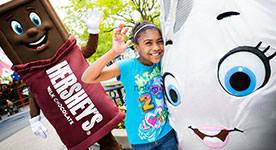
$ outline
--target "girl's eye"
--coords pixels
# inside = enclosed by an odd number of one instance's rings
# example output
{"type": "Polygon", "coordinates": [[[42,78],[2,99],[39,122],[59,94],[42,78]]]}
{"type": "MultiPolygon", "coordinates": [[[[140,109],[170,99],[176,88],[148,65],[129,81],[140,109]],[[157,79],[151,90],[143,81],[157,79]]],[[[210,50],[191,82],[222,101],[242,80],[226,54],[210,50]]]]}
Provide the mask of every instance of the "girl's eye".
{"type": "Polygon", "coordinates": [[[144,44],[149,45],[151,44],[151,42],[147,42],[144,44]]]}
{"type": "Polygon", "coordinates": [[[39,16],[34,12],[31,12],[29,16],[34,25],[38,26],[41,25],[41,20],[39,16]]]}
{"type": "Polygon", "coordinates": [[[266,60],[264,59],[255,53],[249,51],[241,50],[240,50],[233,53],[228,54],[221,59],[218,68],[218,79],[222,87],[230,94],[236,96],[245,96],[250,94],[257,90],[265,85],[269,78],[270,70],[269,63],[263,60],[266,60]]]}
{"type": "Polygon", "coordinates": [[[163,40],[159,41],[158,40],[158,44],[163,44],[163,40]]]}
{"type": "Polygon", "coordinates": [[[171,73],[167,72],[165,74],[164,72],[163,78],[163,82],[165,90],[165,92],[168,102],[174,106],[178,106],[181,102],[181,97],[179,91],[178,92],[179,86],[175,78],[171,73]]]}
{"type": "Polygon", "coordinates": [[[23,32],[24,32],[22,27],[20,23],[16,21],[12,21],[11,24],[11,26],[14,32],[19,35],[23,34],[23,32]]]}

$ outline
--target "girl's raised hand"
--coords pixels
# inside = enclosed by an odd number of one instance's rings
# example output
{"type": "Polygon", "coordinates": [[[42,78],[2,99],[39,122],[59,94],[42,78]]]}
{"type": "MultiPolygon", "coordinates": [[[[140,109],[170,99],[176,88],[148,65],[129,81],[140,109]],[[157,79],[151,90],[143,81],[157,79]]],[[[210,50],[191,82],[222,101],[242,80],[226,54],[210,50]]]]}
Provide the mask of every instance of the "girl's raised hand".
{"type": "Polygon", "coordinates": [[[113,51],[118,54],[118,55],[122,53],[126,50],[129,45],[131,41],[129,39],[126,43],[125,40],[125,36],[128,30],[128,28],[126,28],[123,32],[122,29],[124,26],[124,24],[120,24],[116,30],[114,32],[113,36],[113,40],[112,51],[113,51]]]}

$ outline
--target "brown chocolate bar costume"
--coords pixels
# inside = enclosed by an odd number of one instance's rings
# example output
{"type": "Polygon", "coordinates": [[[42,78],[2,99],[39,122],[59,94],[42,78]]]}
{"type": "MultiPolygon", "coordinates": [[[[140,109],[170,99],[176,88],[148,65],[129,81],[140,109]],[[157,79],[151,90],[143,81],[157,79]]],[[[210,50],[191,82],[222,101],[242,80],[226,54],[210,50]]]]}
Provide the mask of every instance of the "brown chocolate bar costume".
{"type": "Polygon", "coordinates": [[[39,115],[41,109],[46,117],[53,126],[61,139],[68,149],[73,150],[79,150],[86,149],[96,142],[100,144],[100,149],[121,149],[120,145],[111,134],[111,130],[124,119],[124,115],[117,107],[107,95],[100,83],[92,84],[86,84],[81,81],[81,75],[88,65],[84,57],[89,57],[96,51],[98,39],[98,34],[89,34],[89,39],[86,45],[80,48],[76,43],[76,39],[71,35],[69,35],[48,0],[13,0],[0,5],[0,45],[6,54],[13,63],[13,68],[31,88],[33,92],[30,92],[30,113],[32,118],[39,115]]]}

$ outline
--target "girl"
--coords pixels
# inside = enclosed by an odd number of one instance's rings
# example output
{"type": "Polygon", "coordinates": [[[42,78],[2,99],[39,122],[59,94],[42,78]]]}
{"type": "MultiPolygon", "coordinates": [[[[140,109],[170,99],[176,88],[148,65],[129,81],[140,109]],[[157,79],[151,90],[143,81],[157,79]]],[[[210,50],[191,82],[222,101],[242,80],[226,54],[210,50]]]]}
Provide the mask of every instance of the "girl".
{"type": "Polygon", "coordinates": [[[118,79],[123,83],[126,93],[127,104],[126,119],[125,123],[129,141],[134,150],[156,149],[163,150],[161,149],[177,150],[177,146],[175,134],[168,122],[167,113],[167,109],[164,102],[163,95],[163,91],[161,86],[160,65],[160,61],[164,51],[163,40],[159,28],[155,25],[148,22],[143,22],[135,25],[132,31],[132,39],[135,49],[139,54],[138,58],[133,58],[119,61],[106,68],[105,66],[108,62],[112,60],[120,54],[124,52],[130,43],[130,41],[125,42],[125,35],[128,30],[128,28],[122,31],[124,25],[120,24],[117,30],[115,30],[113,37],[113,44],[112,49],[105,54],[87,68],[82,77],[82,80],[87,83],[92,83],[107,80],[118,76],[118,79]]]}

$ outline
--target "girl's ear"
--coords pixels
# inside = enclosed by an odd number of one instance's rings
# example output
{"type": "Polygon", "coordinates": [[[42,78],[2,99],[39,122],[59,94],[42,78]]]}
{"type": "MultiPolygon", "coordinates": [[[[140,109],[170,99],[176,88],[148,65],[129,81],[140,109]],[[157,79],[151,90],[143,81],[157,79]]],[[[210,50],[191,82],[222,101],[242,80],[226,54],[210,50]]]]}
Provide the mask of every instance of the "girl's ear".
{"type": "Polygon", "coordinates": [[[134,44],[134,49],[137,53],[138,51],[138,45],[136,44],[134,44]]]}

